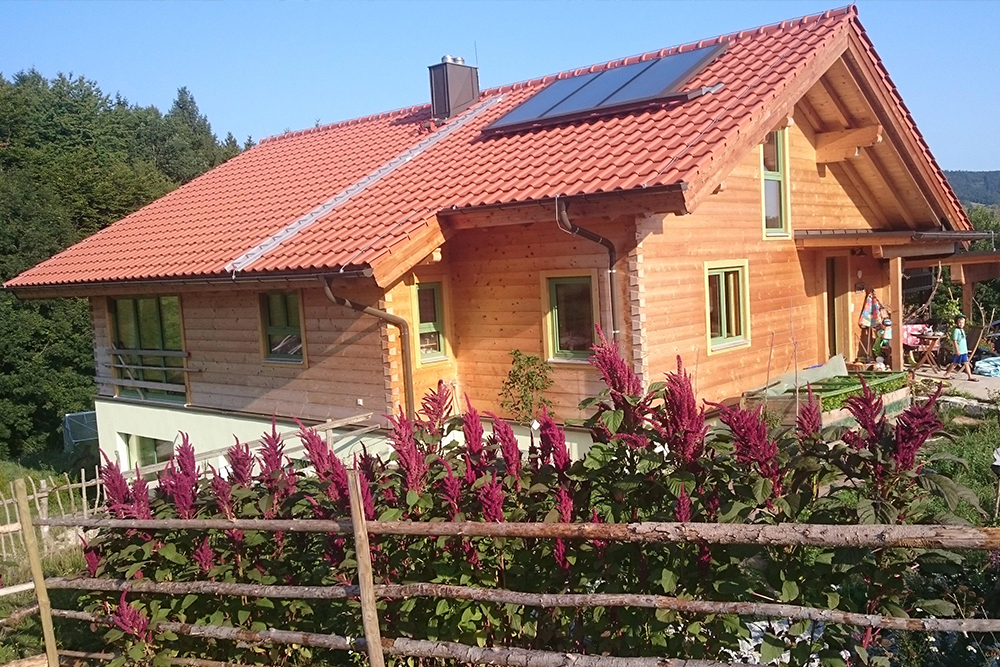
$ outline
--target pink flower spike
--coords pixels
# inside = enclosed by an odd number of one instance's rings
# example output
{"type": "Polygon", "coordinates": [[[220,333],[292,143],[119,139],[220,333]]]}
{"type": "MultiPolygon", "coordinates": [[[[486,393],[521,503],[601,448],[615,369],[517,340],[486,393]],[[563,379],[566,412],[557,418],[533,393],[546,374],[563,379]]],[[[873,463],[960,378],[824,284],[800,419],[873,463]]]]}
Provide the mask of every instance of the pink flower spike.
{"type": "Polygon", "coordinates": [[[463,429],[466,471],[465,480],[468,485],[472,485],[484,471],[483,460],[484,449],[483,438],[484,431],[479,413],[472,405],[468,395],[466,395],[467,410],[463,417],[463,429]]]}
{"type": "Polygon", "coordinates": [[[229,478],[232,484],[247,487],[249,486],[252,479],[252,470],[255,463],[248,444],[239,442],[237,437],[235,444],[228,449],[227,456],[230,466],[230,471],[229,478]]]}
{"type": "Polygon", "coordinates": [[[461,483],[457,477],[455,477],[452,467],[446,459],[440,458],[439,459],[446,469],[446,476],[441,480],[443,492],[446,500],[449,506],[449,519],[454,520],[456,515],[460,512],[461,492],[461,483]]]}
{"type": "Polygon", "coordinates": [[[132,504],[131,492],[128,483],[125,479],[117,462],[111,462],[106,453],[101,451],[105,464],[101,469],[100,474],[101,480],[105,490],[108,508],[120,518],[126,518],[129,508],[132,504]]]}
{"type": "Polygon", "coordinates": [[[425,454],[419,448],[416,441],[413,422],[408,419],[400,409],[398,416],[387,416],[392,428],[388,439],[397,456],[399,464],[404,474],[404,489],[408,491],[412,490],[419,494],[423,491],[426,474],[429,468],[425,461],[425,454]]]}
{"type": "Polygon", "coordinates": [[[683,523],[691,521],[691,502],[684,486],[682,486],[681,491],[676,502],[674,514],[677,521],[683,523]]]}
{"type": "Polygon", "coordinates": [[[212,493],[220,512],[230,519],[235,518],[233,510],[234,506],[234,500],[232,496],[232,485],[225,479],[218,472],[213,466],[209,465],[212,476],[210,486],[212,493]]]}
{"type": "Polygon", "coordinates": [[[643,394],[642,383],[631,367],[623,359],[617,346],[607,340],[601,328],[598,324],[596,330],[598,335],[599,343],[591,347],[593,353],[589,360],[592,365],[599,370],[605,383],[611,390],[624,395],[639,396],[643,394]]]}
{"type": "Polygon", "coordinates": [[[564,472],[569,466],[570,459],[565,438],[565,433],[549,415],[547,409],[543,407],[543,413],[539,420],[540,426],[539,433],[541,444],[541,461],[543,465],[548,463],[551,456],[552,465],[560,472],[564,472]]]}
{"type": "Polygon", "coordinates": [[[808,399],[807,403],[800,408],[800,412],[796,420],[796,428],[795,433],[800,443],[805,441],[819,434],[822,427],[822,419],[820,402],[816,400],[810,384],[807,384],[808,399]]]}
{"type": "Polygon", "coordinates": [[[112,622],[123,632],[142,641],[151,641],[153,635],[149,629],[149,620],[144,611],[132,607],[126,600],[126,592],[122,591],[118,606],[112,616],[112,622]]]}
{"type": "Polygon", "coordinates": [[[209,537],[205,536],[202,543],[193,553],[193,559],[199,566],[203,573],[207,573],[211,571],[214,566],[214,553],[210,545],[209,537]]]}
{"type": "Polygon", "coordinates": [[[479,491],[478,494],[482,509],[484,520],[488,522],[496,522],[500,523],[504,521],[503,505],[504,497],[504,493],[501,485],[497,482],[495,473],[493,473],[491,481],[487,482],[479,491]]]}
{"type": "Polygon", "coordinates": [[[133,503],[131,513],[134,518],[146,520],[152,519],[150,504],[150,498],[147,481],[139,474],[139,468],[137,463],[135,470],[135,477],[132,482],[131,493],[133,503]]]}
{"type": "Polygon", "coordinates": [[[100,564],[101,558],[97,548],[90,547],[83,535],[80,535],[80,539],[82,543],[83,551],[88,573],[90,577],[95,577],[97,573],[100,564]]]}
{"type": "Polygon", "coordinates": [[[420,413],[425,417],[418,422],[432,435],[442,435],[444,423],[451,411],[452,405],[452,394],[443,380],[439,380],[435,390],[427,392],[421,401],[420,413]]]}
{"type": "Polygon", "coordinates": [[[508,423],[492,413],[486,413],[493,422],[493,437],[499,445],[505,468],[506,474],[518,479],[521,469],[521,452],[516,437],[512,428],[508,423]]]}
{"type": "Polygon", "coordinates": [[[703,455],[704,441],[708,428],[706,423],[704,406],[699,407],[694,393],[692,378],[684,369],[680,356],[677,356],[677,371],[667,375],[665,390],[665,409],[658,412],[654,419],[654,424],[666,441],[667,449],[679,467],[690,468],[703,455]]]}

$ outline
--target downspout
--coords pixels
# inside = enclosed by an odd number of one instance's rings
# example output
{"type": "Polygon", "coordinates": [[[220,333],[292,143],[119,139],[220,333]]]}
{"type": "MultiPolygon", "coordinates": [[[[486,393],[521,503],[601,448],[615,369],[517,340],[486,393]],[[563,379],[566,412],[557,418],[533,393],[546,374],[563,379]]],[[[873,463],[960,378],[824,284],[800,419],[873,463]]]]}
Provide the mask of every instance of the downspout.
{"type": "Polygon", "coordinates": [[[412,355],[409,324],[405,319],[382,310],[356,303],[336,295],[332,292],[329,282],[325,279],[320,277],[325,295],[331,302],[344,307],[379,318],[397,327],[400,331],[406,416],[412,420],[415,415],[415,401],[412,368],[412,355]]]}
{"type": "Polygon", "coordinates": [[[556,218],[559,228],[563,231],[601,245],[606,248],[608,255],[608,276],[613,339],[617,344],[620,338],[619,321],[619,314],[616,270],[617,254],[614,242],[596,233],[578,226],[570,221],[565,206],[556,196],[556,218]]]}

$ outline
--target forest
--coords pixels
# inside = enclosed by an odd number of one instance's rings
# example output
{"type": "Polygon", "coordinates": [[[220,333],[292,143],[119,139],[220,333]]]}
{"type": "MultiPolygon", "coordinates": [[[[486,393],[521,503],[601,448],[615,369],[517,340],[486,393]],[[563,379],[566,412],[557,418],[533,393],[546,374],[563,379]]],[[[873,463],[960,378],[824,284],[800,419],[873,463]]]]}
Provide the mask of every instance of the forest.
{"type": "MultiPolygon", "coordinates": [[[[5,281],[229,159],[254,143],[249,138],[242,145],[230,134],[220,141],[188,90],[181,87],[169,111],[133,104],[120,94],[106,95],[94,80],[60,75],[49,80],[34,70],[0,77],[0,282],[5,281]]],[[[64,414],[92,409],[94,365],[88,303],[80,299],[24,301],[0,290],[0,459],[33,458],[61,447],[61,427],[64,414]]]]}

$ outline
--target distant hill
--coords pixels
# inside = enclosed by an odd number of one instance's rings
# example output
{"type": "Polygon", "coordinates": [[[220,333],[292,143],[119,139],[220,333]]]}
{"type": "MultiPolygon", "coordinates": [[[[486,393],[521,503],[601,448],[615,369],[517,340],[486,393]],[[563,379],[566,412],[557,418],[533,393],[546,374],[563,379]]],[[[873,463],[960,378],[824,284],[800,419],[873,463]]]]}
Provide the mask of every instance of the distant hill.
{"type": "Polygon", "coordinates": [[[1000,171],[944,171],[947,177],[960,200],[965,204],[976,203],[987,205],[1000,205],[1000,171]]]}

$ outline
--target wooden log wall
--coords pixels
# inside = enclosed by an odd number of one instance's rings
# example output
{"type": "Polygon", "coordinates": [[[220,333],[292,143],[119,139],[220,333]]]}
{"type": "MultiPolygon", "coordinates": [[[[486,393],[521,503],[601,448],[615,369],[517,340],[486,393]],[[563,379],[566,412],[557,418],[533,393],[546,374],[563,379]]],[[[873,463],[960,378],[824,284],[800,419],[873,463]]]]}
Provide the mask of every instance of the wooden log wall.
{"type": "MultiPolygon", "coordinates": [[[[379,319],[329,303],[318,284],[309,282],[272,289],[300,289],[303,306],[307,363],[283,363],[264,360],[258,294],[271,289],[265,286],[252,289],[239,285],[226,289],[188,289],[180,292],[187,365],[198,372],[189,373],[191,405],[200,407],[323,421],[369,412],[380,415],[388,411],[386,378],[383,360],[384,325],[379,319]]],[[[93,297],[92,302],[98,372],[109,362],[106,297],[93,297]]],[[[372,282],[344,281],[336,285],[335,292],[356,301],[378,306],[382,293],[372,282]]],[[[104,394],[111,394],[110,387],[102,386],[104,394]]]]}
{"type": "MultiPolygon", "coordinates": [[[[804,367],[826,361],[826,251],[799,251],[793,239],[763,239],[762,221],[761,165],[759,151],[753,150],[726,178],[726,188],[705,201],[692,215],[666,217],[660,229],[645,223],[646,236],[642,240],[648,362],[651,380],[674,368],[678,353],[694,376],[698,395],[712,401],[737,398],[741,391],[766,383],[770,356],[770,377],[804,367]],[[751,345],[708,354],[704,262],[719,260],[748,260],[751,345]]],[[[840,171],[815,164],[814,134],[800,113],[789,130],[791,229],[879,228],[879,221],[852,183],[840,171]]],[[[850,259],[850,300],[856,305],[847,317],[852,333],[857,334],[856,320],[865,294],[852,292],[860,269],[863,283],[878,288],[880,296],[887,304],[887,282],[882,261],[861,255],[850,259]]]]}
{"type": "MultiPolygon", "coordinates": [[[[498,394],[511,366],[511,349],[543,357],[543,278],[545,272],[576,271],[583,276],[595,270],[599,294],[600,323],[610,337],[610,302],[607,278],[608,251],[598,245],[559,230],[554,220],[550,223],[511,224],[483,229],[465,229],[456,233],[445,245],[441,262],[420,266],[390,290],[392,312],[409,317],[416,327],[410,292],[413,280],[445,281],[446,316],[452,317],[446,325],[454,363],[429,365],[416,370],[415,383],[418,396],[440,378],[453,380],[460,395],[466,393],[477,408],[502,414],[498,394]]],[[[554,386],[547,394],[559,419],[583,417],[576,407],[582,398],[597,394],[603,386],[597,373],[587,362],[552,362],[554,386]]],[[[630,217],[612,220],[576,218],[570,209],[572,222],[614,240],[618,250],[619,301],[623,319],[628,317],[628,254],[635,246],[634,220],[630,217]]],[[[625,319],[621,324],[623,353],[631,356],[631,335],[625,319]]]]}

